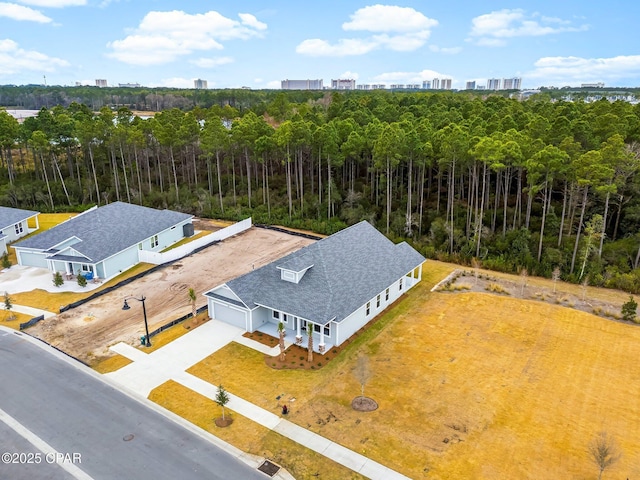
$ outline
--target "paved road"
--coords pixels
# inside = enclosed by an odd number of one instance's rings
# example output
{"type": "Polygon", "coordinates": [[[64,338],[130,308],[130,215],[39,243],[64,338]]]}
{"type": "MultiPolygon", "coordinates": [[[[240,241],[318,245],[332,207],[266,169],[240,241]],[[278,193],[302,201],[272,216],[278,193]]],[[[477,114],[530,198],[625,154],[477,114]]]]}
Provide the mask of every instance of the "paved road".
{"type": "Polygon", "coordinates": [[[0,453],[28,454],[10,459],[19,463],[0,463],[0,477],[14,480],[51,479],[111,480],[116,479],[149,480],[178,479],[182,480],[217,479],[263,479],[267,477],[213,444],[206,438],[178,424],[156,411],[115,389],[95,376],[47,351],[22,335],[0,328],[0,453]],[[35,464],[19,464],[31,459],[35,464]]]}

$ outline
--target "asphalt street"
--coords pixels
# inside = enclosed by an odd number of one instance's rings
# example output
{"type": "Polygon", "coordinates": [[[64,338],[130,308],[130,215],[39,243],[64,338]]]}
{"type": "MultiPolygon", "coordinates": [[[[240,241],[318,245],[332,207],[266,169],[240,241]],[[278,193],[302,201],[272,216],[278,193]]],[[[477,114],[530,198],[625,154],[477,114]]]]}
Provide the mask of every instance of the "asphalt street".
{"type": "Polygon", "coordinates": [[[0,456],[0,479],[25,480],[49,479],[53,480],[84,479],[105,480],[124,479],[137,480],[264,479],[268,477],[242,462],[204,438],[118,390],[81,368],[75,366],[33,343],[24,335],[0,329],[0,456]]]}

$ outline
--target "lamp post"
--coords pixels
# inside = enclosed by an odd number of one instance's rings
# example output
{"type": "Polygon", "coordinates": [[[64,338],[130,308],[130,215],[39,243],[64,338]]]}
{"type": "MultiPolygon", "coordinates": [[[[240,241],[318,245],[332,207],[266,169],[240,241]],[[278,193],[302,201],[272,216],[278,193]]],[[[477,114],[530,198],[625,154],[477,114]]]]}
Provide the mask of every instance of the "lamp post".
{"type": "Polygon", "coordinates": [[[121,310],[129,310],[130,308],[127,302],[128,299],[134,299],[142,303],[144,319],[145,329],[146,334],[145,339],[145,346],[150,347],[151,345],[149,335],[148,324],[145,303],[146,298],[144,295],[140,298],[133,296],[125,297],[123,306],[121,310]]]}

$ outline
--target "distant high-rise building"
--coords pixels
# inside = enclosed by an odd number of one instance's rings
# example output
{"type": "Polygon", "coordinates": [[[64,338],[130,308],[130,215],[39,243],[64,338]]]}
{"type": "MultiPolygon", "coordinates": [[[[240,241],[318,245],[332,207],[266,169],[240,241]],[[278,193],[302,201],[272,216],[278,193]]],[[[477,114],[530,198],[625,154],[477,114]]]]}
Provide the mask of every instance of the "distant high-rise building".
{"type": "Polygon", "coordinates": [[[441,79],[440,84],[440,89],[447,90],[451,90],[452,86],[452,79],[441,79]]]}
{"type": "Polygon", "coordinates": [[[503,79],[502,84],[502,89],[505,90],[509,90],[513,89],[520,90],[521,86],[521,81],[523,80],[519,77],[515,77],[513,78],[507,78],[503,79]]]}
{"type": "Polygon", "coordinates": [[[195,79],[194,82],[194,88],[197,89],[208,89],[208,82],[207,80],[199,79],[195,79]]]}
{"type": "Polygon", "coordinates": [[[416,89],[420,89],[420,84],[409,84],[408,83],[407,88],[418,90],[416,89]]]}
{"type": "Polygon", "coordinates": [[[369,84],[358,84],[356,87],[357,90],[369,90],[371,89],[371,85],[369,84]]]}
{"type": "Polygon", "coordinates": [[[440,89],[440,79],[438,78],[434,78],[432,81],[432,89],[440,89]]]}
{"type": "Polygon", "coordinates": [[[487,79],[487,89],[490,90],[500,90],[501,84],[501,80],[497,78],[487,79]]]}
{"type": "Polygon", "coordinates": [[[104,88],[102,87],[107,87],[107,80],[105,79],[96,79],[95,82],[96,86],[99,87],[104,88]]]}
{"type": "Polygon", "coordinates": [[[425,89],[431,89],[432,87],[432,82],[428,80],[424,80],[422,83],[422,88],[425,89]]]}
{"type": "Polygon", "coordinates": [[[331,88],[339,90],[356,90],[356,81],[353,79],[331,79],[331,88]]]}
{"type": "Polygon", "coordinates": [[[317,79],[313,80],[309,79],[305,80],[287,80],[289,79],[281,81],[281,89],[286,90],[323,90],[323,79],[317,79]]]}
{"type": "Polygon", "coordinates": [[[374,90],[381,90],[386,89],[386,85],[384,84],[374,84],[370,87],[374,90]]]}
{"type": "Polygon", "coordinates": [[[141,85],[138,83],[123,83],[125,84],[119,83],[119,87],[124,88],[139,88],[141,85]]]}
{"type": "Polygon", "coordinates": [[[467,81],[466,84],[466,90],[475,90],[476,88],[476,82],[474,81],[467,81]]]}
{"type": "Polygon", "coordinates": [[[581,88],[604,88],[605,85],[604,82],[599,82],[597,83],[585,83],[581,84],[581,88]]]}

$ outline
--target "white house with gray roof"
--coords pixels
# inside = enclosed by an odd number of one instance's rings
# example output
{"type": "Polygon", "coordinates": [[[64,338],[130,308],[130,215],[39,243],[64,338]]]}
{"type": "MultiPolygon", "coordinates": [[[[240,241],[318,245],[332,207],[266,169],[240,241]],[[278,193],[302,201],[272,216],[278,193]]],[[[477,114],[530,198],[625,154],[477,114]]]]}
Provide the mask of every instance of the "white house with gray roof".
{"type": "Polygon", "coordinates": [[[367,222],[363,221],[264,266],[216,287],[206,293],[209,316],[237,326],[249,332],[260,330],[272,334],[280,321],[288,331],[295,334],[297,343],[302,343],[308,329],[312,329],[315,345],[320,353],[341,344],[403,294],[421,280],[424,257],[406,243],[394,244],[367,222]]]}
{"type": "Polygon", "coordinates": [[[25,236],[35,231],[39,228],[38,218],[39,212],[0,206],[0,256],[7,252],[7,244],[12,243],[25,236]],[[34,219],[35,228],[29,228],[28,224],[30,219],[34,219]]]}
{"type": "Polygon", "coordinates": [[[52,228],[22,241],[13,246],[17,255],[17,260],[20,265],[47,268],[52,272],[58,272],[75,275],[82,274],[90,278],[94,276],[103,279],[109,279],[139,263],[139,251],[161,251],[185,237],[193,235],[192,215],[168,210],[161,210],[120,202],[116,202],[100,207],[94,207],[52,228]]]}

